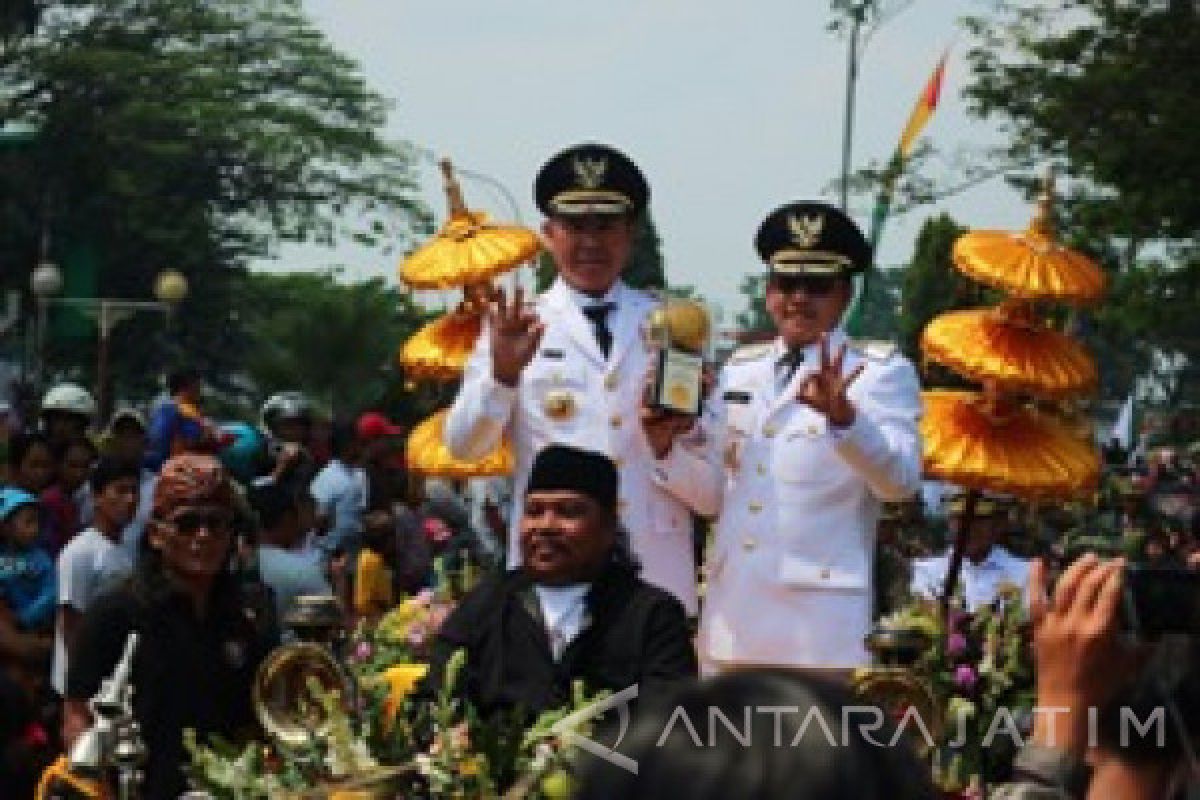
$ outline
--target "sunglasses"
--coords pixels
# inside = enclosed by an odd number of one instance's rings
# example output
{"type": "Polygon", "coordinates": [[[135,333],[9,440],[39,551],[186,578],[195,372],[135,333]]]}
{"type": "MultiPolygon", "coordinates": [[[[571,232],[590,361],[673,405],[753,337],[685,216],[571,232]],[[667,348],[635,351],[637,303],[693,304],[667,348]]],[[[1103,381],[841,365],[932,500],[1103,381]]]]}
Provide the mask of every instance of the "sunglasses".
{"type": "Polygon", "coordinates": [[[805,274],[795,275],[773,274],[769,280],[769,286],[774,289],[783,293],[791,293],[803,290],[808,296],[824,296],[833,292],[842,283],[843,279],[840,275],[811,275],[805,274]]]}
{"type": "Polygon", "coordinates": [[[233,516],[226,511],[185,510],[162,521],[167,525],[173,528],[175,532],[181,535],[191,537],[197,535],[201,529],[207,530],[211,535],[220,535],[232,531],[234,521],[233,516]]]}
{"type": "Polygon", "coordinates": [[[625,217],[617,215],[594,215],[589,214],[576,216],[568,215],[562,215],[555,218],[565,228],[573,233],[608,233],[616,230],[625,223],[625,217]]]}

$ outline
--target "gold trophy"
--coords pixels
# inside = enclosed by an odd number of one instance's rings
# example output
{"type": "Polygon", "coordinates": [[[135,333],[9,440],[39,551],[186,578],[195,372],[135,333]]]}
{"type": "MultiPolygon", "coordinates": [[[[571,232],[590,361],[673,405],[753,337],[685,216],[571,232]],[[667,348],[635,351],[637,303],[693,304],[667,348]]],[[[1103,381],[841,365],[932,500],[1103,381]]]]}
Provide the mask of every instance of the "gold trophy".
{"type": "Polygon", "coordinates": [[[694,416],[700,413],[703,397],[703,377],[704,355],[710,335],[710,323],[708,311],[699,301],[665,296],[656,310],[648,318],[643,331],[648,350],[657,351],[655,380],[648,390],[647,405],[655,409],[694,416]]]}

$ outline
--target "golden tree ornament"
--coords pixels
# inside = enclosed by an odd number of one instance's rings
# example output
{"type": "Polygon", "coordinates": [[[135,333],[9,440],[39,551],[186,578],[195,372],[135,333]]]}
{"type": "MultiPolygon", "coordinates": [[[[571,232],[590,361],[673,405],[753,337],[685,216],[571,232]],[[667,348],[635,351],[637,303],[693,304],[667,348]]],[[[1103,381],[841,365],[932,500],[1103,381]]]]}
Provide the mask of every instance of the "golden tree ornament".
{"type": "Polygon", "coordinates": [[[454,458],[446,446],[443,439],[444,427],[449,411],[446,409],[438,412],[415,427],[410,434],[406,446],[406,464],[410,470],[423,476],[461,479],[474,477],[505,476],[512,472],[514,463],[512,448],[507,440],[502,441],[497,449],[485,457],[476,461],[464,461],[454,458]]]}
{"type": "Polygon", "coordinates": [[[444,382],[456,380],[462,375],[467,360],[474,347],[482,328],[482,316],[461,307],[424,326],[401,347],[399,361],[408,379],[444,382]]]}
{"type": "Polygon", "coordinates": [[[1026,305],[1007,303],[998,308],[976,309],[949,312],[938,316],[927,325],[921,336],[920,347],[925,358],[943,364],[972,382],[998,384],[1011,392],[1025,393],[1049,399],[1070,397],[1093,391],[1097,382],[1096,362],[1080,343],[1032,318],[1026,305]]]}
{"type": "Polygon", "coordinates": [[[960,237],[953,246],[952,255],[955,266],[968,277],[1021,299],[1050,301],[1079,305],[1087,305],[1100,301],[1108,284],[1105,274],[1091,258],[1058,242],[1052,225],[1053,173],[1048,171],[1036,215],[1024,232],[988,230],[972,231],[960,237]]]}
{"type": "Polygon", "coordinates": [[[1101,466],[1099,450],[1060,419],[1024,406],[999,407],[983,393],[958,390],[929,390],[923,392],[924,412],[920,427],[923,444],[923,467],[928,476],[973,489],[997,491],[1032,500],[1081,497],[1088,495],[1098,484],[1101,466]]]}
{"type": "Polygon", "coordinates": [[[450,160],[443,159],[440,163],[449,207],[449,217],[438,233],[406,258],[400,266],[400,277],[409,286],[419,289],[444,289],[483,283],[535,257],[541,248],[540,240],[534,231],[518,225],[501,225],[491,222],[485,212],[468,210],[450,160]]]}

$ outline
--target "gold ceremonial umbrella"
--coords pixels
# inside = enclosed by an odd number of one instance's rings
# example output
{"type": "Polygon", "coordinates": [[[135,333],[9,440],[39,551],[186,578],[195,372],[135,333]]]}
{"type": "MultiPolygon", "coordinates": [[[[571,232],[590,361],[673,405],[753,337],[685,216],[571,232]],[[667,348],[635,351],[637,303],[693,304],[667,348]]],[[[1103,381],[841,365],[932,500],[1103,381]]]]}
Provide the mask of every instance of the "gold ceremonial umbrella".
{"type": "Polygon", "coordinates": [[[1051,221],[1051,207],[1053,200],[1053,175],[1048,173],[1037,213],[1025,232],[987,230],[973,231],[960,237],[953,246],[952,257],[957,268],[971,278],[1020,298],[1028,300],[1046,300],[1081,305],[1098,302],[1106,288],[1106,276],[1096,263],[1085,255],[1060,244],[1056,241],[1051,221]]]}
{"type": "Polygon", "coordinates": [[[505,476],[513,471],[513,456],[510,444],[504,440],[500,447],[481,460],[470,462],[455,459],[444,445],[443,432],[448,410],[442,410],[420,423],[410,433],[406,447],[406,462],[409,469],[422,475],[458,479],[491,476],[505,476]]]}
{"type": "Polygon", "coordinates": [[[533,231],[520,226],[489,223],[487,213],[467,210],[450,161],[442,159],[440,166],[443,173],[449,208],[449,218],[433,239],[423,245],[405,259],[400,268],[400,277],[410,286],[420,289],[442,289],[484,283],[534,257],[540,249],[540,241],[533,231]]]}
{"type": "Polygon", "coordinates": [[[424,326],[402,346],[398,359],[408,378],[415,380],[452,381],[460,376],[482,328],[481,315],[457,309],[424,326]]]}
{"type": "Polygon", "coordinates": [[[923,392],[924,412],[920,427],[923,444],[924,471],[928,475],[974,489],[988,489],[1031,499],[1064,498],[1082,495],[1095,489],[1100,476],[1100,456],[1096,447],[1053,418],[1020,406],[998,411],[981,393],[956,390],[931,390],[923,392]]]}
{"type": "Polygon", "coordinates": [[[929,322],[921,336],[921,350],[926,357],[950,368],[969,380],[981,383],[993,383],[1011,392],[1023,392],[1051,399],[1077,395],[1092,390],[1098,380],[1095,362],[1082,345],[1064,334],[1047,328],[1031,318],[1018,316],[1021,304],[1006,304],[994,309],[975,309],[944,313],[929,322]]]}

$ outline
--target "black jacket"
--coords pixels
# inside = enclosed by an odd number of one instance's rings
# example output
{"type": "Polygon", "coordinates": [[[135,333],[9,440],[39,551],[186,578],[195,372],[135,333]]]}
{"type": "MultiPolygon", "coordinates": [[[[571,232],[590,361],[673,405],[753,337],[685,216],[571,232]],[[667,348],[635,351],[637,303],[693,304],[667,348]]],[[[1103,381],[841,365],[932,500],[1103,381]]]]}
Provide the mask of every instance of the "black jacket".
{"type": "Polygon", "coordinates": [[[679,680],[696,676],[697,663],[686,614],[681,604],[670,593],[641,581],[630,567],[614,562],[593,585],[587,596],[587,625],[566,648],[560,661],[555,662],[530,578],[520,569],[489,577],[468,594],[444,623],[435,641],[427,690],[431,692],[440,687],[447,660],[457,649],[466,648],[467,662],[455,689],[484,715],[518,709],[534,715],[570,702],[572,682],[582,680],[589,693],[605,689],[616,692],[638,683],[640,697],[651,696],[679,680]]]}

